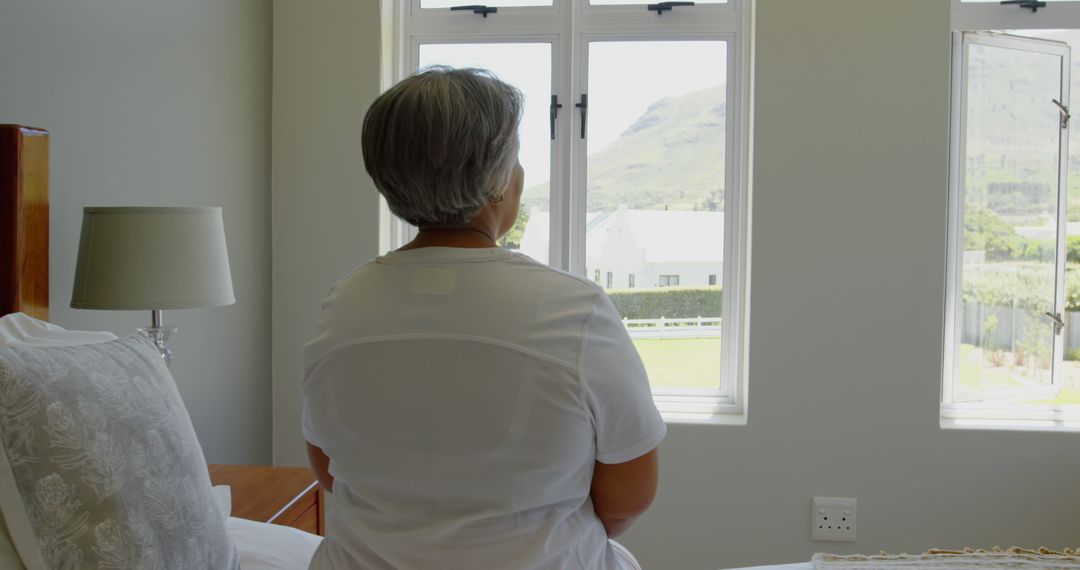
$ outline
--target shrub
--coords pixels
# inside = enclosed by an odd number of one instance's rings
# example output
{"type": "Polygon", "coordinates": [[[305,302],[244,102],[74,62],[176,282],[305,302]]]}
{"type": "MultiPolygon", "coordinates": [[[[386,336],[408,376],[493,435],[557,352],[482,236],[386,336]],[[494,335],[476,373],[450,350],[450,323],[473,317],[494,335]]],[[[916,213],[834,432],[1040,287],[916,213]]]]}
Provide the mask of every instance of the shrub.
{"type": "Polygon", "coordinates": [[[608,293],[621,317],[628,319],[683,318],[710,317],[719,317],[722,313],[722,288],[718,286],[704,286],[702,287],[668,287],[644,289],[612,289],[608,293]]]}
{"type": "Polygon", "coordinates": [[[1029,310],[1042,310],[1046,299],[1052,298],[1053,286],[1053,274],[1043,264],[1016,262],[1014,263],[994,263],[965,265],[963,269],[964,275],[964,285],[963,300],[991,306],[1012,307],[1029,310]]]}
{"type": "Polygon", "coordinates": [[[1080,263],[1080,235],[1075,235],[1073,236],[1069,236],[1067,240],[1067,261],[1070,263],[1080,263]]]}
{"type": "Polygon", "coordinates": [[[982,326],[983,330],[983,340],[982,344],[984,349],[989,349],[993,348],[993,334],[997,329],[999,322],[997,315],[993,314],[989,314],[985,319],[982,326]]]}
{"type": "MultiPolygon", "coordinates": [[[[1013,223],[1009,222],[991,208],[975,205],[969,205],[965,212],[964,250],[984,250],[988,261],[1052,260],[1055,245],[1053,240],[1039,240],[1024,237],[1016,233],[1013,223]]],[[[1080,262],[1080,248],[1076,259],[1080,262]]]]}

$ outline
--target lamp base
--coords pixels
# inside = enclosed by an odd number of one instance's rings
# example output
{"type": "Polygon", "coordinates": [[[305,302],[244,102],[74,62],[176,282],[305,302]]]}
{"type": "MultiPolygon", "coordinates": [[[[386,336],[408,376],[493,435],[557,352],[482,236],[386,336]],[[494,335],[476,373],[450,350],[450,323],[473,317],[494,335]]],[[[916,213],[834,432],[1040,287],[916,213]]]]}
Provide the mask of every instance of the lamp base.
{"type": "Polygon", "coordinates": [[[164,318],[163,311],[157,310],[152,310],[152,323],[150,327],[145,327],[137,328],[137,331],[147,336],[159,350],[161,356],[167,367],[170,366],[173,359],[172,353],[166,344],[170,336],[174,333],[178,331],[177,327],[164,325],[164,318]]]}

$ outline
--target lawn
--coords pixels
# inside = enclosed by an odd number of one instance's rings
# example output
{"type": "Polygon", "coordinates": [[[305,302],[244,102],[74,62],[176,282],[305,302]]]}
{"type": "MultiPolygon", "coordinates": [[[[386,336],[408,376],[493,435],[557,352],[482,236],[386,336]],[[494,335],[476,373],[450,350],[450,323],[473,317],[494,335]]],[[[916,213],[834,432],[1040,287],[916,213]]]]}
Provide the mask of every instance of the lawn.
{"type": "MultiPolygon", "coordinates": [[[[721,338],[703,339],[635,339],[634,343],[646,366],[652,387],[675,388],[716,388],[719,384],[721,365],[721,338]]],[[[974,347],[970,345],[961,345],[961,384],[966,389],[999,389],[1019,386],[1019,382],[1002,368],[982,368],[970,357],[974,347]]],[[[1054,399],[1020,402],[1016,403],[1062,405],[1080,405],[1080,387],[1065,387],[1054,399]]]]}
{"type": "Polygon", "coordinates": [[[1031,404],[1066,405],[1080,405],[1080,388],[1063,388],[1059,393],[1056,398],[1052,399],[1036,400],[1026,401],[1020,403],[1031,404]]]}
{"type": "Polygon", "coordinates": [[[1005,370],[1001,368],[982,368],[978,362],[974,360],[972,353],[974,349],[973,345],[963,344],[960,351],[960,378],[962,390],[991,389],[1001,389],[1019,386],[1019,382],[1005,370]]]}
{"type": "MultiPolygon", "coordinates": [[[[1001,389],[1019,387],[1021,384],[1003,368],[982,368],[972,355],[974,349],[973,345],[963,344],[960,349],[960,379],[962,388],[968,390],[981,389],[1001,389]]],[[[1051,399],[1016,401],[1017,404],[1047,405],[1080,405],[1080,387],[1063,387],[1055,398],[1051,399]]]]}
{"type": "Polygon", "coordinates": [[[693,388],[719,388],[721,361],[721,338],[708,338],[706,339],[635,339],[634,343],[645,364],[652,387],[693,388]]]}

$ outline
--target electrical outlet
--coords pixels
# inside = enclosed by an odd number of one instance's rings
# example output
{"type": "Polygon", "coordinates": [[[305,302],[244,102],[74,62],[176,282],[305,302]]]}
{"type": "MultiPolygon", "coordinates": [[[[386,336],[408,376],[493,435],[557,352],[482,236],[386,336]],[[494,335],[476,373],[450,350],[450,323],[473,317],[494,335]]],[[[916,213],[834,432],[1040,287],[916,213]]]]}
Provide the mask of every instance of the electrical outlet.
{"type": "Polygon", "coordinates": [[[813,541],[825,541],[854,542],[856,538],[856,511],[857,501],[853,498],[813,497],[813,503],[811,537],[813,541]]]}

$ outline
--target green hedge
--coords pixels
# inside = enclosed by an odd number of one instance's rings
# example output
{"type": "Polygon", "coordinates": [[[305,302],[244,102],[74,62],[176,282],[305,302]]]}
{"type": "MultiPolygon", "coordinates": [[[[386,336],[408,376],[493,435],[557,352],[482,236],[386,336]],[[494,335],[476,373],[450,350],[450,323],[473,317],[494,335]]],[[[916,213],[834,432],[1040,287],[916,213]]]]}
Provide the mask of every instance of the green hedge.
{"type": "MultiPolygon", "coordinates": [[[[1025,262],[1005,263],[970,264],[964,266],[964,301],[996,306],[1008,307],[1013,306],[1023,309],[1044,311],[1045,300],[1053,297],[1053,269],[1044,264],[1025,262]]],[[[1065,301],[1067,311],[1080,311],[1080,268],[1070,263],[1067,267],[1065,301]]]]}
{"type": "MultiPolygon", "coordinates": [[[[964,267],[964,301],[989,305],[1033,310],[1042,308],[1043,300],[1052,296],[1052,276],[1046,265],[1032,262],[969,264],[964,267]]],[[[720,286],[703,287],[670,287],[643,289],[613,289],[608,292],[621,317],[629,319],[719,317],[722,313],[722,290],[720,286]]],[[[1080,311],[1080,267],[1071,263],[1067,265],[1065,301],[1067,311],[1080,311]]]]}
{"type": "Polygon", "coordinates": [[[608,293],[619,313],[624,319],[684,318],[709,317],[715,318],[721,316],[722,304],[722,288],[718,286],[706,286],[704,287],[670,287],[643,289],[611,289],[608,293]]]}

